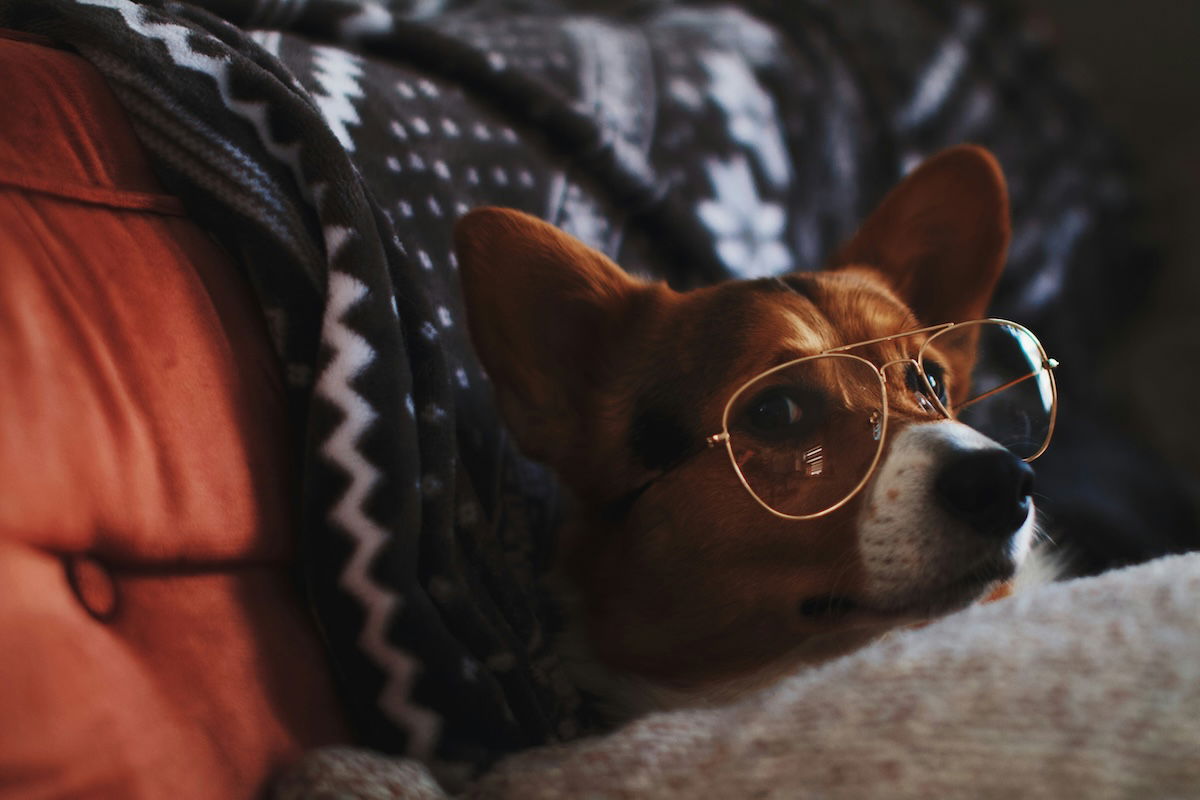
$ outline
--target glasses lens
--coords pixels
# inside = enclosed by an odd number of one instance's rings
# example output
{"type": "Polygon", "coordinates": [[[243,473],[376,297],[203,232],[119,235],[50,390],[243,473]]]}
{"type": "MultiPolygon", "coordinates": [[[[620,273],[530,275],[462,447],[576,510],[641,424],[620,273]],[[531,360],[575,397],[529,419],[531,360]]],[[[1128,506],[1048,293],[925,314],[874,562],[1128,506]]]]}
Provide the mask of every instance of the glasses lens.
{"type": "Polygon", "coordinates": [[[847,356],[830,355],[809,359],[765,374],[743,387],[731,404],[727,421],[730,449],[735,463],[751,492],[776,512],[791,516],[805,516],[828,510],[852,495],[868,476],[880,451],[884,413],[883,389],[877,371],[866,362],[847,356]]]}
{"type": "Polygon", "coordinates": [[[1047,443],[1052,429],[1055,407],[1053,379],[1037,339],[1025,329],[1010,323],[981,321],[963,324],[934,335],[922,351],[922,366],[928,375],[946,375],[948,393],[947,409],[955,419],[972,427],[1008,448],[1018,457],[1029,460],[1039,455],[1047,443]],[[955,380],[960,375],[969,375],[969,381],[955,380]]]}

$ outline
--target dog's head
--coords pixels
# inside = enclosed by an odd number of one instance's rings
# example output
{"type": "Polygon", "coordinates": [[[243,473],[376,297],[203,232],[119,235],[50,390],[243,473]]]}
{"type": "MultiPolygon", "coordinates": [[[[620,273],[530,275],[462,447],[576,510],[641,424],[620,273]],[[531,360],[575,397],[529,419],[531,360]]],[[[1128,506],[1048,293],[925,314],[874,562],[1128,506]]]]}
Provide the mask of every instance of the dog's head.
{"type": "MultiPolygon", "coordinates": [[[[773,515],[744,486],[724,449],[704,445],[722,426],[726,404],[745,382],[784,361],[920,327],[982,317],[1004,261],[1009,234],[1006,190],[997,164],[981,149],[960,146],[928,161],[893,190],[824,272],[728,283],[684,293],[632,278],[600,254],[540,220],[510,210],[478,209],[461,220],[455,233],[473,341],[493,381],[500,409],[524,451],[554,467],[577,498],[579,510],[563,536],[563,566],[579,598],[581,620],[592,651],[607,666],[664,685],[700,692],[760,675],[767,664],[784,667],[841,653],[888,629],[965,606],[1012,575],[1029,546],[1033,528],[1029,468],[990,439],[933,411],[920,391],[905,391],[905,373],[919,343],[900,337],[854,351],[876,365],[891,362],[886,439],[871,478],[846,504],[821,517],[796,520],[773,515]]],[[[964,385],[972,356],[968,347],[942,357],[944,386],[964,385]]],[[[732,414],[763,413],[777,422],[789,413],[786,402],[773,408],[733,409],[732,414]]]]}

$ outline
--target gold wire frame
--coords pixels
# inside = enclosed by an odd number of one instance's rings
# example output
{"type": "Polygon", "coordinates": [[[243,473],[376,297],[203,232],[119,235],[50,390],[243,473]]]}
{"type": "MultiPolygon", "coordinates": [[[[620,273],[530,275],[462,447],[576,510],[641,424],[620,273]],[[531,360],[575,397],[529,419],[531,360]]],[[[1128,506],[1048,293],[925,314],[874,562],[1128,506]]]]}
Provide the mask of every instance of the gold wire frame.
{"type": "MultiPolygon", "coordinates": [[[[885,370],[897,364],[911,364],[915,366],[922,381],[929,383],[922,364],[926,350],[942,333],[971,326],[993,324],[1011,327],[1025,334],[1035,344],[1040,361],[1038,370],[987,391],[963,406],[972,404],[1030,378],[1037,377],[1043,370],[1048,377],[1051,401],[1047,431],[1039,449],[1023,461],[1032,462],[1047,450],[1055,428],[1057,415],[1057,389],[1054,373],[1060,362],[1048,357],[1041,342],[1027,327],[1011,321],[995,317],[962,322],[945,323],[844,345],[792,360],[766,370],[750,378],[735,391],[723,408],[721,432],[704,438],[709,448],[724,444],[731,464],[741,484],[762,507],[775,516],[791,520],[804,520],[818,518],[834,512],[852,500],[867,484],[877,468],[885,444],[889,417],[887,384],[885,370]],[[863,477],[848,494],[832,506],[811,514],[796,515],[780,512],[761,499],[749,484],[735,458],[729,431],[729,415],[739,397],[752,385],[762,379],[803,362],[830,357],[847,359],[864,363],[875,373],[880,383],[881,411],[880,429],[876,451],[863,477]],[[913,358],[897,359],[878,365],[865,358],[845,351],[922,334],[930,334],[913,358]]],[[[955,416],[934,393],[930,397],[943,418],[954,420],[955,416]]]]}

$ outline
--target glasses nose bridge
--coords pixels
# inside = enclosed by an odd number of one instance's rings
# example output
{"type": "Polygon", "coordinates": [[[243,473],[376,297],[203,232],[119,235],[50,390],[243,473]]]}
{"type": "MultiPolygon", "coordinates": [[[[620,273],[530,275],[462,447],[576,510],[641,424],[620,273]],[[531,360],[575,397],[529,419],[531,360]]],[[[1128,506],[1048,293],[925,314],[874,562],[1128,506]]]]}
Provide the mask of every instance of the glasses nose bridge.
{"type": "Polygon", "coordinates": [[[914,357],[903,357],[887,361],[875,368],[882,374],[886,375],[885,371],[889,368],[898,365],[912,365],[920,369],[918,360],[914,357]]]}
{"type": "Polygon", "coordinates": [[[889,389],[887,378],[887,369],[898,365],[911,366],[916,369],[918,374],[924,374],[917,358],[913,357],[905,357],[890,360],[878,365],[873,365],[883,380],[885,390],[889,389]]]}
{"type": "MultiPolygon", "coordinates": [[[[915,370],[920,384],[926,384],[928,380],[922,367],[918,356],[893,359],[875,367],[881,376],[884,390],[888,395],[888,403],[889,407],[896,405],[892,400],[891,392],[893,387],[888,383],[886,370],[897,365],[910,366],[915,370]]],[[[917,405],[925,412],[949,419],[951,415],[938,404],[933,403],[926,394],[908,384],[903,375],[899,385],[902,390],[915,396],[917,405]]]]}

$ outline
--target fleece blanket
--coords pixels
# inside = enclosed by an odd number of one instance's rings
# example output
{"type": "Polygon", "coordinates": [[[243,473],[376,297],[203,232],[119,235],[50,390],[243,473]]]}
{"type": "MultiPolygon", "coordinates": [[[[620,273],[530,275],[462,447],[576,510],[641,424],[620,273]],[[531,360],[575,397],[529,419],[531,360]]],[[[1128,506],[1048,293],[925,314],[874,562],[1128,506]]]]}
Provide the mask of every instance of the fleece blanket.
{"type": "MultiPolygon", "coordinates": [[[[461,796],[483,800],[566,800],[585,797],[690,800],[694,798],[1058,798],[1200,798],[1200,557],[1192,554],[1050,587],[964,612],[927,628],[897,634],[858,653],[796,677],[734,706],[650,715],[609,736],[534,751],[505,761],[461,796]]],[[[433,800],[446,797],[419,764],[347,749],[316,753],[279,781],[275,800],[302,800],[327,797],[433,800]]]]}
{"type": "Polygon", "coordinates": [[[1061,361],[1062,412],[1057,440],[1039,465],[1039,493],[1059,541],[1075,543],[1089,570],[1186,546],[1196,537],[1168,474],[1117,434],[1094,399],[1093,356],[1151,271],[1125,225],[1132,207],[1115,150],[1078,97],[1055,76],[1042,36],[1005,3],[899,0],[711,3],[559,0],[2,0],[0,25],[42,34],[77,50],[109,80],[163,181],[246,270],[286,368],[302,543],[301,574],[361,740],[384,751],[408,754],[465,778],[508,753],[596,730],[587,700],[566,680],[552,649],[559,618],[539,583],[551,560],[558,491],[550,475],[521,457],[506,436],[466,337],[449,234],[454,217],[476,204],[503,204],[541,215],[626,265],[682,286],[817,267],[904,171],[929,152],[965,139],[992,146],[1008,170],[1015,213],[1014,247],[993,311],[1032,326],[1061,361]]]}

